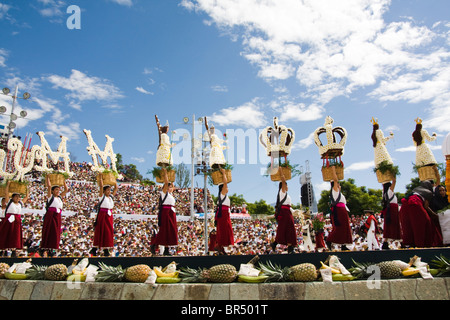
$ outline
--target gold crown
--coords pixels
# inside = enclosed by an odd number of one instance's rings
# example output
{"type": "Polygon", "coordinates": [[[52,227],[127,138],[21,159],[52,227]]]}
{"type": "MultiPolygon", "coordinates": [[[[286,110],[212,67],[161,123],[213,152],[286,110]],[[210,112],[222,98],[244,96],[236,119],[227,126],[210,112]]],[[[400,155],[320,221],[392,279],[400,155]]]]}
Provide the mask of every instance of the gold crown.
{"type": "Polygon", "coordinates": [[[418,117],[418,118],[415,119],[416,124],[421,124],[422,123],[422,119],[418,117]]]}
{"type": "Polygon", "coordinates": [[[375,119],[373,116],[370,122],[374,125],[377,125],[378,123],[378,119],[375,119]]]}

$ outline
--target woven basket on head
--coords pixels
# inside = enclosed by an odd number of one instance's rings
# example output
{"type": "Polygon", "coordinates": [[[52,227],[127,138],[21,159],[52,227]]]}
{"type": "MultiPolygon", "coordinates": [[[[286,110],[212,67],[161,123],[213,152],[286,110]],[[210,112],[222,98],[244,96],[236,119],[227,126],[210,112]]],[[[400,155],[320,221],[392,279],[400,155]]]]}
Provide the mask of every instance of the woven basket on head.
{"type": "MultiPolygon", "coordinates": [[[[218,171],[213,171],[211,175],[213,182],[214,185],[218,185],[223,183],[223,179],[222,172],[218,171]]],[[[231,170],[225,170],[226,175],[227,179],[227,183],[233,182],[232,181],[232,177],[231,170]]]]}
{"type": "Polygon", "coordinates": [[[387,171],[384,173],[383,173],[379,170],[377,170],[376,173],[377,179],[379,183],[383,184],[391,181],[395,178],[393,174],[389,171],[387,171]]]}
{"type": "Polygon", "coordinates": [[[104,186],[109,185],[111,186],[116,184],[116,178],[114,174],[115,173],[109,172],[105,173],[99,173],[97,176],[97,183],[100,184],[100,175],[102,175],[103,180],[103,184],[104,186]]]}
{"type": "MultiPolygon", "coordinates": [[[[333,180],[333,173],[331,165],[330,167],[322,167],[322,171],[323,181],[328,182],[333,180]]],[[[344,178],[344,167],[342,166],[335,166],[336,173],[338,180],[343,180],[344,178]]]]}
{"type": "MultiPolygon", "coordinates": [[[[290,180],[292,178],[292,174],[291,169],[290,167],[279,167],[282,171],[286,181],[290,180]]],[[[276,173],[271,175],[271,180],[274,181],[281,181],[281,175],[279,170],[278,169],[276,173]]]]}
{"type": "Polygon", "coordinates": [[[11,181],[10,185],[9,186],[9,193],[15,194],[19,194],[24,195],[27,193],[27,185],[19,182],[17,181],[11,181]]]}
{"type": "Polygon", "coordinates": [[[0,198],[4,198],[6,195],[6,186],[0,186],[0,198]]]}
{"type": "Polygon", "coordinates": [[[64,186],[65,184],[65,179],[64,175],[55,173],[57,174],[48,174],[49,179],[52,187],[55,186],[64,186]]]}
{"type": "Polygon", "coordinates": [[[425,166],[418,168],[418,173],[420,181],[431,180],[437,180],[436,173],[435,169],[436,170],[437,170],[436,165],[432,165],[434,166],[425,166]]]}
{"type": "MultiPolygon", "coordinates": [[[[169,182],[174,182],[176,177],[175,170],[167,170],[167,173],[169,182]]],[[[156,176],[155,178],[157,183],[164,183],[164,178],[161,174],[161,176],[156,176]]],[[[162,175],[162,170],[161,173],[162,175]]]]}

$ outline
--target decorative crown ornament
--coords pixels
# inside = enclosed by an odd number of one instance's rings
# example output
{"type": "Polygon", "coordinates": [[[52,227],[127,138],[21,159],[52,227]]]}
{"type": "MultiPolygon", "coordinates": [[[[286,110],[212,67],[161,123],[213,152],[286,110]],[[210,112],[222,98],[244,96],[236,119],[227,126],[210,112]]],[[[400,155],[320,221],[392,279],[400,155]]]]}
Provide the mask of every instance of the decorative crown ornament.
{"type": "Polygon", "coordinates": [[[378,119],[373,117],[372,118],[370,122],[374,125],[378,125],[378,119]]]}
{"type": "Polygon", "coordinates": [[[294,130],[283,125],[278,125],[278,118],[274,116],[273,123],[273,127],[266,127],[261,133],[259,138],[260,142],[265,149],[268,156],[272,156],[272,153],[279,152],[279,156],[285,156],[290,154],[292,146],[295,140],[295,132],[294,130]]]}
{"type": "Polygon", "coordinates": [[[347,138],[347,133],[346,129],[340,126],[333,128],[333,124],[334,120],[328,115],[325,120],[324,126],[316,129],[314,133],[314,143],[318,146],[320,155],[321,155],[322,159],[327,158],[335,158],[344,154],[344,148],[347,138]],[[319,137],[324,133],[326,134],[327,144],[323,145],[319,137]],[[339,135],[341,139],[338,143],[335,134],[339,135]]]}
{"type": "Polygon", "coordinates": [[[415,119],[416,124],[422,124],[423,119],[422,121],[422,119],[418,117],[418,118],[415,119]]]}

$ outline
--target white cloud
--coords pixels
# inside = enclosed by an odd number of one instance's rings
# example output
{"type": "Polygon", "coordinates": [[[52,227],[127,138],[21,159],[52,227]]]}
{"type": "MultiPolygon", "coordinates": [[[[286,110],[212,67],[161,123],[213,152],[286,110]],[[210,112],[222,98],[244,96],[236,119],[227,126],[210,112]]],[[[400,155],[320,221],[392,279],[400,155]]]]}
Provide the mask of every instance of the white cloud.
{"type": "Polygon", "coordinates": [[[76,122],[72,123],[68,125],[60,125],[53,122],[46,122],[47,131],[46,133],[50,135],[55,135],[57,136],[62,135],[66,137],[70,140],[78,140],[80,136],[80,132],[82,132],[80,128],[80,124],[76,122]]]}
{"type": "Polygon", "coordinates": [[[107,80],[96,77],[91,77],[80,71],[72,69],[70,77],[67,78],[59,75],[49,75],[43,79],[53,84],[53,88],[57,89],[61,88],[69,91],[70,93],[66,95],[66,98],[70,100],[70,104],[74,109],[81,109],[81,102],[92,100],[101,101],[110,101],[124,97],[118,88],[107,80]]]}
{"type": "Polygon", "coordinates": [[[6,67],[5,61],[6,63],[6,58],[8,55],[8,51],[4,49],[0,48],[0,67],[6,67]]]}
{"type": "Polygon", "coordinates": [[[282,108],[282,112],[280,116],[280,121],[282,122],[290,120],[303,121],[311,121],[316,120],[322,118],[324,110],[321,106],[315,104],[307,106],[302,103],[297,104],[293,103],[289,103],[282,108]]]}
{"type": "Polygon", "coordinates": [[[310,145],[314,144],[314,132],[312,132],[309,136],[305,138],[300,140],[293,145],[293,150],[300,149],[305,149],[309,147],[310,145]]]}
{"type": "Polygon", "coordinates": [[[215,113],[211,116],[207,118],[211,120],[211,121],[218,124],[222,126],[228,126],[232,125],[250,127],[259,127],[263,126],[265,122],[264,117],[264,113],[258,105],[256,99],[252,101],[237,107],[233,107],[222,109],[219,113],[215,113]]]}
{"type": "Polygon", "coordinates": [[[374,167],[374,161],[364,161],[362,162],[357,162],[352,164],[344,169],[345,172],[348,173],[353,171],[357,171],[366,170],[374,167]]]}
{"type": "Polygon", "coordinates": [[[154,93],[146,90],[142,87],[136,87],[135,89],[140,92],[148,95],[154,95],[154,93]]]}
{"type": "Polygon", "coordinates": [[[11,7],[11,6],[6,4],[0,3],[0,19],[2,19],[8,15],[8,12],[11,7]]]}
{"type": "Polygon", "coordinates": [[[135,161],[139,163],[143,163],[145,162],[145,158],[141,157],[131,157],[131,160],[135,161]]]}
{"type": "Polygon", "coordinates": [[[215,85],[211,87],[212,90],[216,92],[228,92],[228,87],[224,85],[215,85]]]}
{"type": "Polygon", "coordinates": [[[120,5],[128,6],[132,6],[133,5],[133,1],[131,0],[108,0],[114,2],[120,5]]]}
{"type": "MultiPolygon", "coordinates": [[[[359,89],[370,87],[371,92],[367,98],[383,101],[405,101],[409,103],[432,102],[427,111],[429,118],[423,121],[440,131],[450,131],[450,99],[449,32],[450,24],[434,22],[432,29],[404,17],[388,23],[383,16],[389,9],[392,0],[348,0],[344,1],[326,0],[290,0],[278,1],[242,0],[182,0],[179,5],[192,12],[204,13],[209,17],[206,25],[216,25],[220,31],[242,41],[242,56],[258,69],[258,76],[271,83],[294,79],[304,88],[302,97],[311,99],[311,104],[321,108],[335,98],[341,96],[349,96],[359,89]]],[[[296,120],[305,119],[304,105],[287,107],[292,111],[296,120]]]]}
{"type": "Polygon", "coordinates": [[[65,13],[65,8],[68,6],[65,1],[59,0],[38,0],[39,5],[40,4],[39,8],[37,8],[38,11],[43,17],[48,18],[50,22],[60,23],[64,22],[62,18],[65,13]]]}
{"type": "MultiPolygon", "coordinates": [[[[416,148],[413,144],[412,146],[404,147],[395,149],[396,152],[415,152],[416,150],[416,148]]],[[[431,149],[429,150],[441,150],[442,147],[437,145],[429,145],[427,146],[431,149]]]]}
{"type": "Polygon", "coordinates": [[[327,190],[329,191],[331,187],[330,182],[325,182],[325,181],[320,183],[314,184],[315,191],[315,195],[316,199],[319,199],[320,197],[320,195],[323,190],[327,190]]]}

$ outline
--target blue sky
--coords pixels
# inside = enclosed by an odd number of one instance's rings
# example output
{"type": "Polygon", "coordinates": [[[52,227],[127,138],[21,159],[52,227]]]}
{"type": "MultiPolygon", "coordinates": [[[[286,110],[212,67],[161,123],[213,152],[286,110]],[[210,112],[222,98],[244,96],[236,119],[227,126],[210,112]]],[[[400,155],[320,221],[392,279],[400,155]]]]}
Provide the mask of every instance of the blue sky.
{"type": "MultiPolygon", "coordinates": [[[[333,117],[336,125],[345,127],[349,134],[343,159],[346,167],[345,178],[354,178],[358,185],[379,188],[373,169],[370,118],[377,117],[385,134],[394,131],[395,138],[386,145],[395,163],[400,166],[399,191],[413,178],[412,167],[415,157],[411,136],[417,117],[422,117],[427,131],[438,133],[438,140],[430,143],[438,162],[445,162],[440,147],[450,128],[449,2],[445,0],[379,0],[315,1],[200,0],[196,1],[104,0],[87,1],[65,0],[0,0],[0,25],[2,32],[0,47],[0,86],[13,88],[18,84],[20,93],[31,92],[32,100],[19,102],[19,109],[27,110],[29,119],[17,121],[19,135],[34,134],[32,144],[40,144],[35,131],[44,131],[51,146],[56,149],[61,134],[69,138],[68,148],[78,161],[91,161],[82,129],[89,129],[100,148],[106,143],[105,134],[115,138],[114,151],[122,154],[125,163],[135,163],[143,175],[154,166],[157,141],[154,114],[178,132],[175,137],[180,147],[190,144],[179,137],[190,128],[181,122],[184,116],[207,116],[219,131],[244,129],[250,134],[271,125],[273,116],[296,131],[296,141],[290,160],[303,166],[309,161],[316,194],[329,186],[321,181],[321,162],[317,147],[313,143],[312,132],[324,123],[326,115],[333,117]],[[81,8],[81,30],[70,30],[65,23],[70,16],[66,11],[71,4],[81,8]]],[[[241,194],[250,202],[264,198],[270,203],[275,201],[276,184],[260,174],[268,158],[260,156],[257,164],[251,163],[249,155],[235,153],[231,192],[241,194]]],[[[296,178],[290,182],[291,197],[297,202],[300,186],[296,178]]],[[[0,103],[9,109],[11,100],[0,94],[0,103]]]]}

